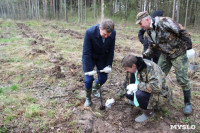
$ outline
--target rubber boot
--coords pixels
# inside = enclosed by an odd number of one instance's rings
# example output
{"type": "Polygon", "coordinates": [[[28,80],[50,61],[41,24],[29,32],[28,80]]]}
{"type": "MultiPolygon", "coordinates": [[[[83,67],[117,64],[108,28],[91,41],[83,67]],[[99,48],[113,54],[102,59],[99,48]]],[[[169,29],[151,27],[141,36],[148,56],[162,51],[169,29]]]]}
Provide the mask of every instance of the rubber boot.
{"type": "Polygon", "coordinates": [[[135,121],[141,123],[139,122],[143,122],[147,120],[152,117],[154,117],[154,111],[152,110],[144,110],[142,115],[138,116],[135,120],[135,121]]]}
{"type": "Polygon", "coordinates": [[[190,102],[191,96],[191,91],[189,90],[185,91],[183,91],[184,95],[184,103],[185,105],[184,110],[184,114],[188,115],[191,114],[192,110],[192,106],[190,102]]]}
{"type": "Polygon", "coordinates": [[[101,86],[102,85],[98,84],[95,82],[93,86],[92,91],[93,95],[97,97],[100,97],[100,93],[98,91],[101,86]]]}
{"type": "Polygon", "coordinates": [[[92,103],[91,101],[91,97],[92,89],[86,89],[86,99],[84,105],[85,107],[89,107],[92,103]]]}

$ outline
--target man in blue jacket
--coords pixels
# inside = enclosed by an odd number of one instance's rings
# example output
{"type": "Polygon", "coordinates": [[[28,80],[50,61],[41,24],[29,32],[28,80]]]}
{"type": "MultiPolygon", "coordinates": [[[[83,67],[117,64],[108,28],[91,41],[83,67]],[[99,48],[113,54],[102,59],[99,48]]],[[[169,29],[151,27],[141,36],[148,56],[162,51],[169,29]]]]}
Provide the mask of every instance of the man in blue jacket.
{"type": "Polygon", "coordinates": [[[108,73],[110,73],[114,55],[115,42],[116,32],[114,29],[114,24],[112,20],[107,19],[102,21],[101,24],[98,24],[91,27],[86,31],[84,40],[83,49],[82,61],[84,74],[85,80],[86,100],[84,104],[85,108],[91,105],[91,95],[92,91],[95,96],[99,97],[99,93],[97,93],[97,90],[106,82],[108,73]],[[98,78],[92,88],[92,82],[93,84],[94,77],[93,77],[96,72],[94,69],[95,65],[96,66],[98,73],[98,78]]]}

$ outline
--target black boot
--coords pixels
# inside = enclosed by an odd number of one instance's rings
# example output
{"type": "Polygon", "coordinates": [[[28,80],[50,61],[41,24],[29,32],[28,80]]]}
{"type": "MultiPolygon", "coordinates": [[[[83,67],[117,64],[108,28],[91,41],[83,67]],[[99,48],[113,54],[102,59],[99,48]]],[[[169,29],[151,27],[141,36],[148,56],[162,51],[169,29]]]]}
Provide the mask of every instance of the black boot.
{"type": "Polygon", "coordinates": [[[86,100],[84,104],[85,107],[87,107],[91,105],[92,104],[91,99],[91,97],[92,89],[85,89],[86,91],[86,100]]]}
{"type": "Polygon", "coordinates": [[[191,114],[192,110],[192,106],[190,102],[191,96],[191,91],[189,90],[185,91],[183,91],[184,95],[184,103],[185,105],[184,110],[184,114],[188,115],[191,114]]]}

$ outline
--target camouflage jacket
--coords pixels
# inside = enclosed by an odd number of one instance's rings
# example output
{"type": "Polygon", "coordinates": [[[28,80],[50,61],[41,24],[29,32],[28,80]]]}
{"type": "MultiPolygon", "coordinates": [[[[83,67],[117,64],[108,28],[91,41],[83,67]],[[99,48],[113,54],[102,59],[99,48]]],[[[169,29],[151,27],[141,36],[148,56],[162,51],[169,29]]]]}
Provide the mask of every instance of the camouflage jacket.
{"type": "Polygon", "coordinates": [[[155,17],[155,19],[152,19],[151,26],[151,30],[148,30],[149,45],[150,45],[147,51],[146,55],[151,55],[153,51],[153,47],[157,47],[161,52],[164,56],[164,57],[172,59],[177,57],[186,53],[186,47],[184,43],[180,38],[181,32],[182,30],[179,24],[172,20],[171,18],[167,17],[155,17]]]}
{"type": "Polygon", "coordinates": [[[172,98],[172,94],[171,90],[166,84],[166,78],[165,74],[164,74],[159,66],[153,62],[145,59],[143,59],[147,67],[143,69],[140,73],[138,73],[137,77],[140,83],[138,85],[138,89],[145,92],[151,93],[151,94],[147,108],[148,109],[158,108],[163,105],[166,105],[166,103],[169,103],[172,98]]]}

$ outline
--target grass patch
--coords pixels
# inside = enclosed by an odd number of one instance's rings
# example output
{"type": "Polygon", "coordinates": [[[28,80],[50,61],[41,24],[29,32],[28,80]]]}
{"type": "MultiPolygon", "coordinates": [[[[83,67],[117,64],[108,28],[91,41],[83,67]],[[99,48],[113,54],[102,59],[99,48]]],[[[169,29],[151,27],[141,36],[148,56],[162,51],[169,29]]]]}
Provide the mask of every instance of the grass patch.
{"type": "Polygon", "coordinates": [[[73,127],[76,123],[76,121],[74,120],[70,122],[68,126],[73,127]]]}
{"type": "Polygon", "coordinates": [[[0,93],[1,95],[4,91],[4,88],[0,88],[0,93]]]}
{"type": "Polygon", "coordinates": [[[9,27],[15,27],[15,24],[11,21],[7,21],[3,23],[0,25],[4,28],[9,27]]]}
{"type": "Polygon", "coordinates": [[[70,110],[69,109],[65,115],[64,113],[64,117],[67,119],[69,119],[72,114],[72,111],[70,110]]]}
{"type": "Polygon", "coordinates": [[[4,127],[0,127],[0,133],[7,133],[8,130],[6,130],[8,129],[4,127]]]}
{"type": "Polygon", "coordinates": [[[16,117],[12,116],[6,116],[4,120],[2,121],[5,123],[9,123],[16,117]]]}
{"type": "Polygon", "coordinates": [[[77,93],[80,91],[76,90],[74,92],[75,94],[79,94],[77,93]]]}
{"type": "Polygon", "coordinates": [[[78,94],[77,96],[76,94],[76,98],[80,100],[86,98],[84,97],[83,96],[78,94]]]}
{"type": "Polygon", "coordinates": [[[94,112],[94,113],[97,117],[102,118],[102,114],[98,112],[94,112]]]}
{"type": "Polygon", "coordinates": [[[37,99],[33,97],[30,96],[26,96],[25,100],[32,103],[36,103],[37,99]]]}
{"type": "Polygon", "coordinates": [[[41,112],[41,109],[38,104],[35,104],[28,106],[26,109],[25,115],[27,118],[31,118],[39,116],[41,112]]]}
{"type": "Polygon", "coordinates": [[[55,111],[53,110],[49,110],[47,114],[49,118],[50,116],[52,119],[55,115],[55,111]]]}
{"type": "Polygon", "coordinates": [[[68,103],[64,106],[67,108],[73,105],[68,103]]]}
{"type": "Polygon", "coordinates": [[[19,88],[17,84],[14,84],[10,86],[10,90],[13,91],[19,90],[19,88]]]}
{"type": "Polygon", "coordinates": [[[181,119],[181,123],[186,124],[190,124],[191,122],[189,118],[187,116],[185,119],[181,119]]]}

